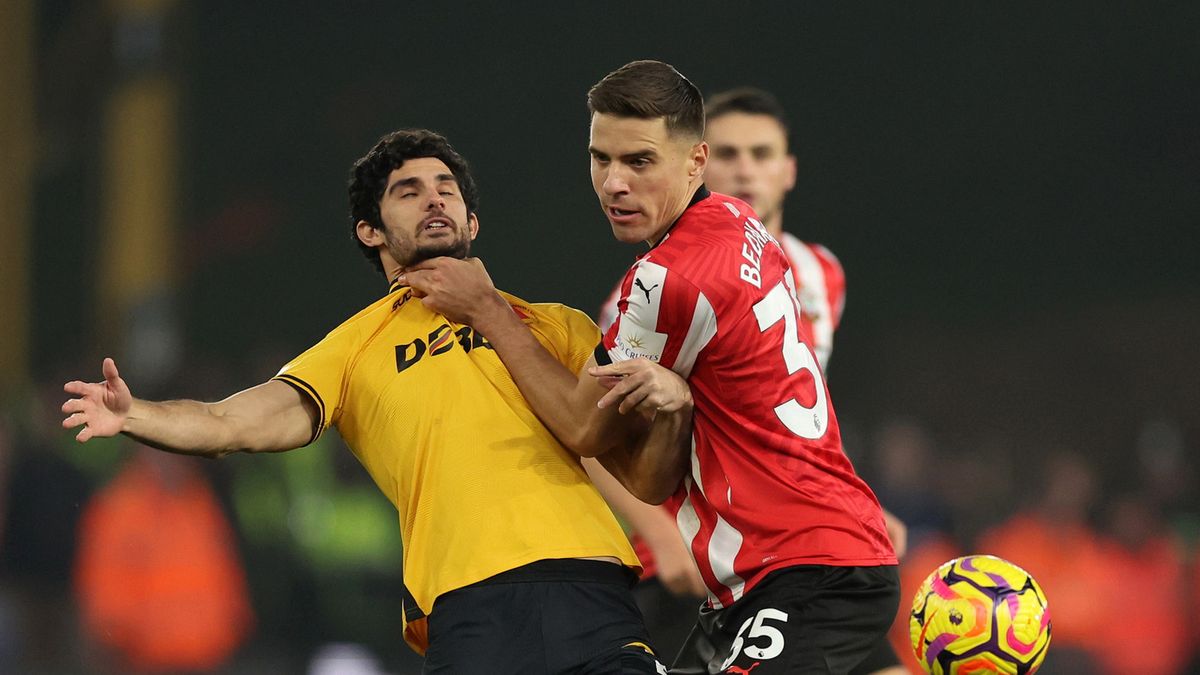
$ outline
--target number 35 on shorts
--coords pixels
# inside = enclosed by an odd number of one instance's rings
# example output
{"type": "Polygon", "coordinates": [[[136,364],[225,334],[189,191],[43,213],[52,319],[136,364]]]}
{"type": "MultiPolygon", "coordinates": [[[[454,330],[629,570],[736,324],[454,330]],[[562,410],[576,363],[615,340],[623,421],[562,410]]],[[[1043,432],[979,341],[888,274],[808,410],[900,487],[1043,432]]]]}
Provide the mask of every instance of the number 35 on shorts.
{"type": "Polygon", "coordinates": [[[749,658],[757,660],[768,660],[779,656],[783,651],[785,646],[784,635],[780,630],[768,622],[787,623],[788,613],[772,608],[764,608],[743,622],[731,647],[729,655],[720,668],[721,672],[727,670],[742,652],[749,658]]]}

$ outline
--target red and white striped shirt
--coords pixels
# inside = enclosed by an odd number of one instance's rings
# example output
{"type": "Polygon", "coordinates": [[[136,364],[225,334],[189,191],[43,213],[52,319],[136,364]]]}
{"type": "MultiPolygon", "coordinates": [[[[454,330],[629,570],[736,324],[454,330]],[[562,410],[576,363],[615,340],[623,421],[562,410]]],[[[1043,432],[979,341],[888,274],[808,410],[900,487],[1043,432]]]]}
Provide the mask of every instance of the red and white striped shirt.
{"type": "MultiPolygon", "coordinates": [[[[801,322],[812,337],[813,349],[823,370],[827,369],[830,356],[833,349],[833,337],[843,315],[846,296],[846,283],[844,271],[837,257],[823,245],[805,242],[784,231],[779,241],[790,263],[797,286],[797,294],[803,309],[801,322]]],[[[602,331],[606,331],[618,317],[617,304],[621,296],[621,285],[617,284],[600,307],[597,323],[602,331]]]]}
{"type": "Polygon", "coordinates": [[[669,368],[687,379],[695,402],[690,473],[667,503],[694,558],[715,607],[729,606],[771,570],[801,564],[860,566],[896,564],[878,501],[843,453],[837,422],[796,296],[796,281],[782,247],[769,235],[745,202],[702,189],[662,242],[640,257],[621,282],[616,317],[596,351],[599,363],[643,357],[669,368]]]}

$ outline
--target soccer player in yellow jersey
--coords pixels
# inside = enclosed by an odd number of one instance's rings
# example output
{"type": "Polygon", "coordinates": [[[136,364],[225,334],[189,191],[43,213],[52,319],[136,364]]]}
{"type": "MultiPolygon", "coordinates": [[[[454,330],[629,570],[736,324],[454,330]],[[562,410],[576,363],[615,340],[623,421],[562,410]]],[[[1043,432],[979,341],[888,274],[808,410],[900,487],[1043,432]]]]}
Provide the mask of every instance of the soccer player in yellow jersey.
{"type": "MultiPolygon", "coordinates": [[[[65,384],[64,428],[79,428],[78,441],[121,433],[167,451],[215,458],[233,452],[285,451],[306,445],[333,425],[398,512],[404,550],[404,578],[414,606],[404,608],[407,640],[426,655],[426,673],[666,673],[647,647],[643,622],[629,591],[638,562],[621,529],[572,453],[538,420],[484,335],[435,312],[397,279],[406,267],[435,256],[466,257],[479,228],[476,187],[465,160],[439,135],[422,129],[390,133],[354,165],[349,188],[354,241],[391,283],[388,292],[282,368],[275,378],[215,403],[187,401],[150,402],[134,398],[111,358],[103,362],[104,382],[65,384]]],[[[690,434],[690,397],[682,379],[663,376],[620,405],[607,414],[609,441],[592,445],[615,470],[661,477],[664,485],[676,483],[684,470],[684,443],[690,434]]],[[[528,303],[505,293],[504,298],[533,335],[560,363],[577,373],[587,361],[601,334],[584,313],[560,305],[528,303]]]]}

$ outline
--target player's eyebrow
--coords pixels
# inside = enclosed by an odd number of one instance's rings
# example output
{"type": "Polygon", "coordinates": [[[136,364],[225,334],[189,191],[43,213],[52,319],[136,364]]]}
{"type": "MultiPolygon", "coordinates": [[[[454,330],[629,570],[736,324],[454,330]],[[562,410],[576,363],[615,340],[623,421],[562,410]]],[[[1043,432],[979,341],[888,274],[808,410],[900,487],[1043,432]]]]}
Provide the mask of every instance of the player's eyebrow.
{"type": "Polygon", "coordinates": [[[645,149],[621,155],[621,159],[626,162],[641,158],[651,159],[656,157],[657,153],[651,149],[645,149]]]}
{"type": "MultiPolygon", "coordinates": [[[[420,176],[413,176],[408,178],[398,180],[386,189],[389,194],[398,188],[403,187],[416,187],[421,181],[420,176]]],[[[457,179],[453,174],[447,173],[442,173],[435,176],[435,182],[439,184],[449,182],[457,183],[457,179]]]]}
{"type": "Polygon", "coordinates": [[[398,180],[390,185],[387,189],[387,193],[393,193],[397,188],[404,187],[415,187],[420,182],[420,178],[416,176],[414,176],[407,178],[398,180]]]}
{"type": "Polygon", "coordinates": [[[751,146],[750,151],[755,157],[761,158],[771,156],[773,148],[770,144],[765,143],[763,144],[751,146]]]}

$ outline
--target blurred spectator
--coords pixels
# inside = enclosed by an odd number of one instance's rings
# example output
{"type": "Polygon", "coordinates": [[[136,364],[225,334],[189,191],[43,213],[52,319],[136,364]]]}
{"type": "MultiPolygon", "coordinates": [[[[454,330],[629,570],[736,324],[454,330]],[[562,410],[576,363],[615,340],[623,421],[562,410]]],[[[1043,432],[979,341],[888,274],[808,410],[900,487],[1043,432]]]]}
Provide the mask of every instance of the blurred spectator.
{"type": "Polygon", "coordinates": [[[246,539],[248,555],[259,562],[248,569],[261,615],[279,618],[259,636],[276,643],[284,640],[289,650],[310,653],[324,643],[343,641],[364,647],[389,668],[403,666],[419,668],[420,660],[397,638],[404,624],[396,614],[396,599],[403,593],[401,570],[402,553],[395,508],[379,494],[364,471],[336,434],[327,434],[301,452],[283,453],[264,463],[247,462],[245,457],[234,456],[226,460],[232,469],[232,496],[237,521],[246,539]]]}
{"type": "Polygon", "coordinates": [[[1088,523],[1097,490],[1096,477],[1090,464],[1077,453],[1060,452],[1050,457],[1040,472],[1034,470],[1031,475],[1042,475],[1044,480],[1036,506],[1015,515],[979,537],[978,553],[992,554],[1007,559],[1032,574],[1046,594],[1052,620],[1052,641],[1045,667],[1047,673],[1100,673],[1094,663],[1094,644],[1108,618],[1097,610],[1097,602],[1104,589],[1114,585],[1107,577],[1099,535],[1088,523]]]}
{"type": "Polygon", "coordinates": [[[1146,488],[1143,494],[1157,505],[1161,514],[1168,519],[1169,526],[1189,544],[1195,545],[1200,538],[1200,495],[1196,489],[1196,477],[1180,424],[1164,419],[1156,419],[1145,424],[1140,430],[1136,444],[1136,457],[1141,479],[1146,488]]]}
{"type": "Polygon", "coordinates": [[[193,459],[173,456],[140,446],[116,478],[87,504],[80,525],[75,575],[85,635],[95,652],[88,661],[117,672],[207,672],[224,664],[247,637],[253,621],[243,572],[229,525],[209,485],[193,459]]]}
{"type": "Polygon", "coordinates": [[[879,475],[870,482],[881,503],[907,526],[907,537],[910,545],[918,545],[925,537],[948,531],[949,525],[946,506],[934,488],[941,479],[934,465],[935,461],[933,443],[925,428],[915,420],[898,419],[885,424],[877,434],[875,459],[879,475]]]}
{"type": "Polygon", "coordinates": [[[992,436],[977,440],[956,440],[952,450],[941,453],[934,482],[950,523],[949,530],[958,541],[973,542],[983,530],[994,526],[1034,500],[1029,497],[1042,487],[1036,484],[1036,473],[1027,471],[1019,472],[1014,468],[1018,461],[1015,455],[1013,442],[1001,436],[992,436]]]}
{"type": "MultiPolygon", "coordinates": [[[[53,416],[57,411],[57,404],[38,405],[39,397],[27,400],[5,402],[12,421],[20,420],[22,425],[0,429],[0,454],[4,455],[6,486],[0,495],[4,520],[0,530],[0,610],[7,625],[0,627],[4,632],[0,668],[1,672],[55,672],[75,663],[76,625],[75,607],[70,592],[71,564],[75,550],[75,533],[81,505],[91,492],[91,484],[85,475],[63,456],[58,439],[61,430],[53,416]]],[[[36,391],[46,401],[59,398],[55,387],[36,391]]]]}
{"type": "Polygon", "coordinates": [[[1190,630],[1184,552],[1180,542],[1172,534],[1149,496],[1143,493],[1121,495],[1109,504],[1108,535],[1103,544],[1100,561],[1104,585],[1093,589],[1093,612],[1099,620],[1093,648],[1108,675],[1136,673],[1140,675],[1174,675],[1181,672],[1190,652],[1190,630]]]}

